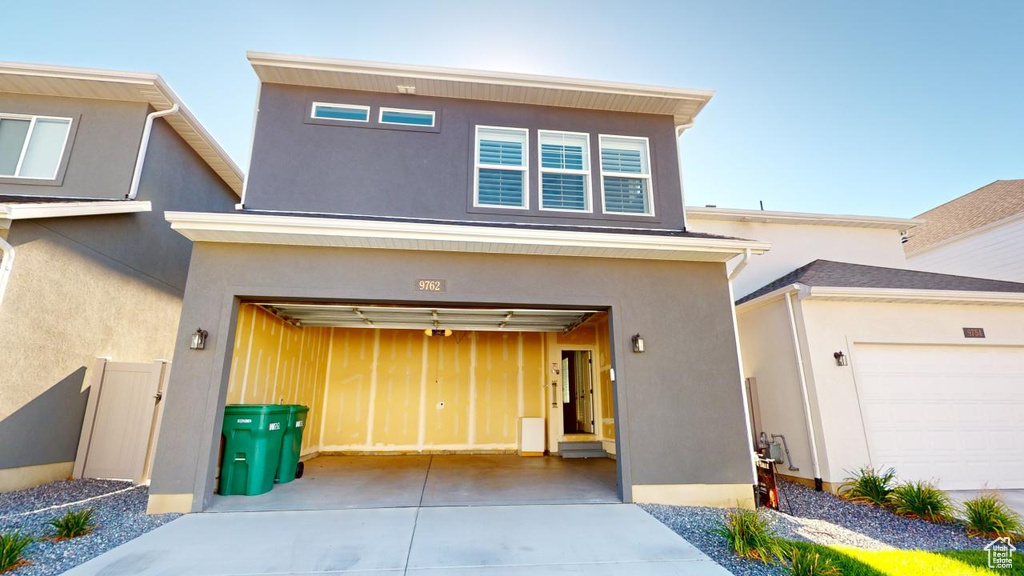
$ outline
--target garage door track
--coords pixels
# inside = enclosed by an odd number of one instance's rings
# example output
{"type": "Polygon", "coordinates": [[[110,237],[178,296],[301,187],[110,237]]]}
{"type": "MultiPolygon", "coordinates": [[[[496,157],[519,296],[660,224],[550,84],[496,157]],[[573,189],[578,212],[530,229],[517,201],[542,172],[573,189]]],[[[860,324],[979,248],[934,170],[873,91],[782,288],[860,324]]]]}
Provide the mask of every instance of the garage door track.
{"type": "Polygon", "coordinates": [[[226,576],[256,575],[413,574],[425,576],[484,574],[492,576],[562,574],[613,575],[659,575],[728,576],[727,571],[638,507],[626,504],[587,504],[581,505],[448,507],[222,513],[187,515],[65,573],[71,576],[165,575],[226,576]]]}

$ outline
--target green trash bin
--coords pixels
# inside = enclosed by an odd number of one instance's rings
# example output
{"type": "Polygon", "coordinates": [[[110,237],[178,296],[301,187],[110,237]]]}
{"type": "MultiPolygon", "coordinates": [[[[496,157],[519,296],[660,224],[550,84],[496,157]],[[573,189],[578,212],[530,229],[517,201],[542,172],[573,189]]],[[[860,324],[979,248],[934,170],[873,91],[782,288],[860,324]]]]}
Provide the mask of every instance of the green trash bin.
{"type": "Polygon", "coordinates": [[[257,495],[270,491],[280,462],[282,442],[289,413],[289,407],[277,405],[227,405],[222,430],[225,440],[219,488],[220,495],[257,495]]]}
{"type": "Polygon", "coordinates": [[[280,483],[288,483],[301,476],[299,459],[301,453],[302,435],[306,425],[308,411],[308,407],[300,405],[287,405],[289,410],[282,445],[280,463],[277,472],[276,480],[280,483]]]}

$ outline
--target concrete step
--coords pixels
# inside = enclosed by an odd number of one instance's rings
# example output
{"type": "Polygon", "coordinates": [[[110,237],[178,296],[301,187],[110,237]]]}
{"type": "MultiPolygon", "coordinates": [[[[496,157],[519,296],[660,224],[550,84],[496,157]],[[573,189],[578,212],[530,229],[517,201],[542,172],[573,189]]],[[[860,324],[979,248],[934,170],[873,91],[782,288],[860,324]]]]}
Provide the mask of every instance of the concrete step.
{"type": "Polygon", "coordinates": [[[586,450],[603,450],[603,443],[599,441],[581,441],[577,442],[559,442],[559,452],[563,453],[567,451],[586,450]]]}
{"type": "Polygon", "coordinates": [[[565,459],[584,458],[607,458],[608,456],[607,452],[603,450],[572,450],[560,453],[561,457],[565,459]]]}

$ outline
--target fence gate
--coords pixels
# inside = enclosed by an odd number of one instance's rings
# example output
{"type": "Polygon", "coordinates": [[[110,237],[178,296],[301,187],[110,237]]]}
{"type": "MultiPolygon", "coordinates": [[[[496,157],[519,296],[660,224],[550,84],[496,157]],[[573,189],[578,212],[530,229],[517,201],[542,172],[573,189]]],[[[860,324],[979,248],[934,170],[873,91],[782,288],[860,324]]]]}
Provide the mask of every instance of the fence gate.
{"type": "Polygon", "coordinates": [[[74,470],[75,477],[131,480],[138,484],[147,480],[159,422],[162,395],[170,367],[167,362],[139,363],[114,362],[101,358],[96,361],[90,371],[91,388],[74,470]]]}

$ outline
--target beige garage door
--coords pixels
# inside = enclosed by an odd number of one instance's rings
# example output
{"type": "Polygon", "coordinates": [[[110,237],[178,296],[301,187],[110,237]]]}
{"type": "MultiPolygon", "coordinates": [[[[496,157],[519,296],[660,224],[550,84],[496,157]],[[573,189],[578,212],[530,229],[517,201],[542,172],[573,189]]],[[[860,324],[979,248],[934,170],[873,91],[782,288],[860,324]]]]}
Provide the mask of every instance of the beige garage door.
{"type": "Polygon", "coordinates": [[[1024,347],[874,345],[858,344],[855,348],[855,365],[858,389],[872,465],[895,468],[902,479],[936,480],[942,489],[1024,488],[1024,347]]]}

